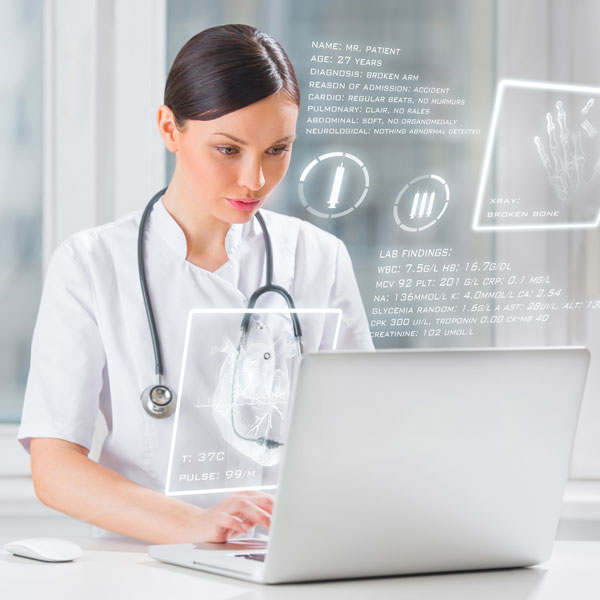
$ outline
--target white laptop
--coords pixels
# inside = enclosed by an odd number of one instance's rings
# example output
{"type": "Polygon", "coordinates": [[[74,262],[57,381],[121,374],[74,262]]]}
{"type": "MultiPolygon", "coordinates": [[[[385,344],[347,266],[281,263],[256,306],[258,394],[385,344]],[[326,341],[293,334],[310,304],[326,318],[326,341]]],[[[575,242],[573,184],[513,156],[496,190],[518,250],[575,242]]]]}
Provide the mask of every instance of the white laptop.
{"type": "Polygon", "coordinates": [[[589,361],[589,352],[581,348],[400,350],[371,352],[336,352],[305,355],[299,371],[274,512],[268,542],[242,540],[225,544],[182,544],[150,546],[149,555],[161,561],[262,583],[273,583],[528,566],[545,561],[552,551],[589,361]]]}

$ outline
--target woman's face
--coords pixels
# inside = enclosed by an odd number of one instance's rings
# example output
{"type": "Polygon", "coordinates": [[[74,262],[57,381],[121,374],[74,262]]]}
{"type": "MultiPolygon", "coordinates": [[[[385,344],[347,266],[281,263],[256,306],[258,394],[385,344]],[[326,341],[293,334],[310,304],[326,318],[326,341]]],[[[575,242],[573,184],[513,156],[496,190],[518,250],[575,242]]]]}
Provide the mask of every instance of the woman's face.
{"type": "Polygon", "coordinates": [[[176,153],[176,166],[175,177],[179,178],[185,189],[184,195],[194,203],[193,209],[198,209],[221,221],[228,223],[242,223],[250,220],[284,176],[289,165],[299,107],[287,96],[281,92],[219,118],[207,121],[189,120],[181,131],[173,127],[170,136],[172,148],[165,137],[165,124],[162,120],[172,111],[162,106],[159,115],[159,127],[168,149],[176,153]]]}

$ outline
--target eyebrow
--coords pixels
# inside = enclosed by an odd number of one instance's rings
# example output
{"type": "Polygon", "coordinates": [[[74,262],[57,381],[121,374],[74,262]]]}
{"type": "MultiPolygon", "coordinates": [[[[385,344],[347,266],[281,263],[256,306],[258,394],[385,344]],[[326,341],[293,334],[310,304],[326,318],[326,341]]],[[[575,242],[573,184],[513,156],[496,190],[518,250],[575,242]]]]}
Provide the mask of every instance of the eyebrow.
{"type": "MultiPolygon", "coordinates": [[[[218,132],[214,132],[213,135],[221,135],[225,136],[242,145],[246,145],[248,143],[232,135],[225,133],[218,132]]],[[[296,134],[290,134],[283,137],[276,141],[271,145],[297,138],[296,137],[296,134]]]]}

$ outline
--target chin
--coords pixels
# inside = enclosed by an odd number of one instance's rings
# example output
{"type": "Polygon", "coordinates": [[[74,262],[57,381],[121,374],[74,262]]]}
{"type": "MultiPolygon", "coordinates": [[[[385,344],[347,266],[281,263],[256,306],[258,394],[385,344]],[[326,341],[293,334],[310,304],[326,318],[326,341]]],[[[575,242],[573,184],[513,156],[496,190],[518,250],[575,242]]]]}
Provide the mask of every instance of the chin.
{"type": "Polygon", "coordinates": [[[252,219],[258,210],[257,208],[256,210],[245,212],[241,214],[237,212],[231,217],[226,220],[232,224],[243,224],[248,222],[252,220],[252,219]]]}

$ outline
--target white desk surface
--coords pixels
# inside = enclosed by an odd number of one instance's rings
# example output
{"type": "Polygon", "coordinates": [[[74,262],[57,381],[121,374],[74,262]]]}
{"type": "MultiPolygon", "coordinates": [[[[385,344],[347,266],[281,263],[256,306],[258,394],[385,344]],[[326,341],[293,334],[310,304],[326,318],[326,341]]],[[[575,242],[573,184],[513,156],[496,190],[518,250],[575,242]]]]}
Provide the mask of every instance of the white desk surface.
{"type": "Polygon", "coordinates": [[[117,540],[96,540],[85,538],[70,538],[84,548],[84,555],[74,562],[49,564],[13,556],[1,548],[9,539],[2,537],[0,542],[0,598],[14,600],[39,598],[45,600],[117,600],[121,598],[134,598],[170,600],[175,598],[213,600],[227,599],[248,600],[306,600],[334,599],[339,600],[419,599],[470,600],[562,600],[569,598],[583,600],[600,598],[600,542],[556,542],[552,558],[546,563],[534,568],[452,574],[410,576],[335,582],[263,586],[156,562],[148,556],[146,544],[117,540]]]}

